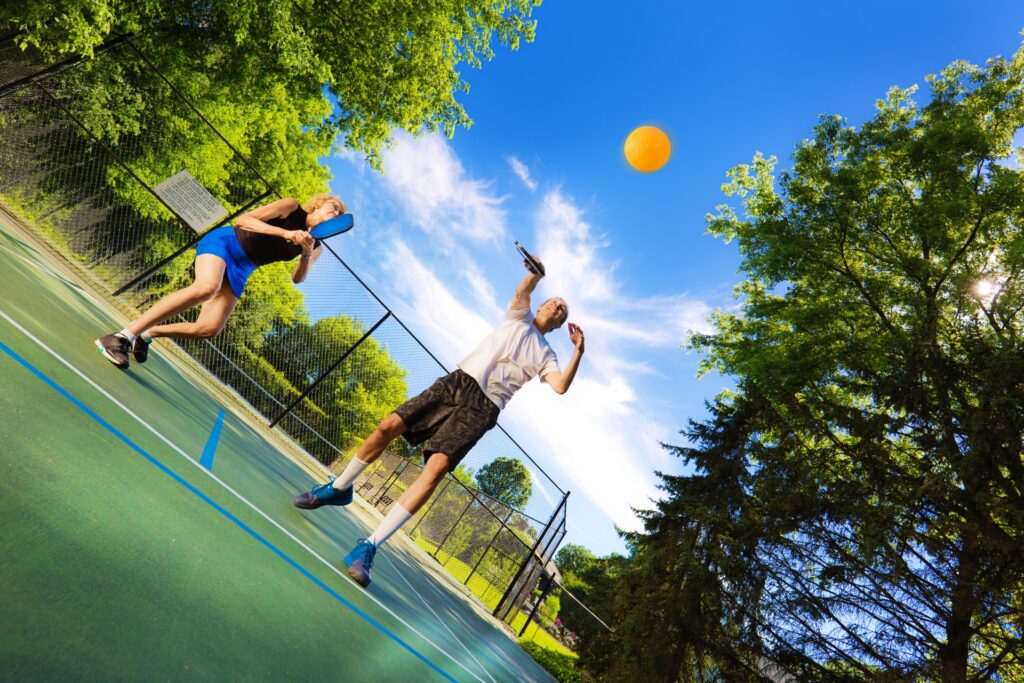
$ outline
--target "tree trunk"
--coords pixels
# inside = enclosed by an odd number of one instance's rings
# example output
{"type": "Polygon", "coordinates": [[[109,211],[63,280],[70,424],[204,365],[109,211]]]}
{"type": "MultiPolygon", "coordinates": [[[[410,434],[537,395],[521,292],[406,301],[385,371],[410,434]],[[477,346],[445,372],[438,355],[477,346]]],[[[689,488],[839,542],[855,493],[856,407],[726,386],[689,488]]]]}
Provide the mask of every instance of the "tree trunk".
{"type": "Polygon", "coordinates": [[[956,582],[951,593],[952,600],[950,613],[946,623],[946,642],[940,649],[939,653],[943,683],[965,683],[967,679],[967,667],[969,655],[969,646],[972,633],[971,621],[976,607],[976,598],[975,583],[979,569],[977,557],[976,532],[968,523],[964,536],[956,582]]]}

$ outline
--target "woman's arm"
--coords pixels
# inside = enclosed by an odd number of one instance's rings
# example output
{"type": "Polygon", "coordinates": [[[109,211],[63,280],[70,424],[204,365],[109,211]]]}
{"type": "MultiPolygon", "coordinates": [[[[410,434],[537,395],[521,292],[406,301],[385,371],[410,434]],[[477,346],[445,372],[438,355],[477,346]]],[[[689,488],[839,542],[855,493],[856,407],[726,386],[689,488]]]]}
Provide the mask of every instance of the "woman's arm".
{"type": "Polygon", "coordinates": [[[312,266],[319,257],[322,251],[322,245],[319,245],[315,248],[311,248],[311,245],[302,244],[303,252],[298,261],[292,275],[293,283],[297,284],[303,282],[312,266]]]}
{"type": "Polygon", "coordinates": [[[294,232],[270,225],[264,221],[274,218],[282,218],[287,216],[299,206],[297,201],[293,198],[283,198],[252,210],[238,217],[234,225],[239,228],[250,232],[267,234],[288,239],[288,234],[294,232]]]}

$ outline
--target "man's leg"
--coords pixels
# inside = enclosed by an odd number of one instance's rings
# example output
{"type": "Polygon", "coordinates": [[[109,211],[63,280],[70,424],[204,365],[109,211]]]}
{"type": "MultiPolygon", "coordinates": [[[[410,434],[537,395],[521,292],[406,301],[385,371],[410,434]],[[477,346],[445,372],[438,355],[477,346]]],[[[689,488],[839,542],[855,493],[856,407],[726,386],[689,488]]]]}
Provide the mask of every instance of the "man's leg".
{"type": "Polygon", "coordinates": [[[379,423],[377,427],[363,443],[345,469],[340,475],[328,483],[314,487],[311,491],[302,493],[294,497],[293,505],[305,509],[315,509],[324,505],[346,505],[351,502],[353,493],[352,487],[359,474],[370,464],[377,459],[388,445],[396,438],[405,432],[406,426],[403,420],[395,413],[391,413],[379,423]]]}
{"type": "Polygon", "coordinates": [[[385,542],[406,522],[414,515],[431,496],[448,471],[451,462],[448,456],[442,453],[433,453],[429,458],[422,472],[394,505],[380,525],[367,539],[360,541],[357,545],[344,559],[350,576],[361,585],[365,587],[370,583],[370,572],[376,550],[385,542]]]}

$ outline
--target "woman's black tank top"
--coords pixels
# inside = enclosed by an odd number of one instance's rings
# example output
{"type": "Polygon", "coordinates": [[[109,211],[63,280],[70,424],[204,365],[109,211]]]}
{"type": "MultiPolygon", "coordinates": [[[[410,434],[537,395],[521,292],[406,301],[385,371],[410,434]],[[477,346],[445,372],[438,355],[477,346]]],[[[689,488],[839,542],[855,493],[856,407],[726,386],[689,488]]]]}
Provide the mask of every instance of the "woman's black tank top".
{"type": "MultiPolygon", "coordinates": [[[[302,253],[301,247],[281,237],[248,231],[235,227],[234,232],[244,251],[254,265],[259,266],[282,261],[290,261],[302,253]]],[[[264,223],[287,230],[306,230],[306,220],[307,212],[299,207],[286,216],[267,219],[264,223]]],[[[314,243],[314,248],[320,244],[318,239],[314,243]]]]}

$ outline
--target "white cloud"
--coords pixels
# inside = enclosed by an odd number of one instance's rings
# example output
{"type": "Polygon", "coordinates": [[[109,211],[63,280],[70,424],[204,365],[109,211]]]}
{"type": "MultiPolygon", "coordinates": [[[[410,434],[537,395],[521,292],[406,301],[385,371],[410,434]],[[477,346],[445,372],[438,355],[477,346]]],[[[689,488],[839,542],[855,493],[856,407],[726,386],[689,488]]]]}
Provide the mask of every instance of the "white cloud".
{"type": "MultiPolygon", "coordinates": [[[[548,272],[534,296],[534,305],[552,295],[564,296],[571,308],[570,318],[587,331],[587,351],[570,392],[561,397],[539,382],[530,382],[517,394],[501,417],[501,423],[561,486],[587,498],[589,510],[600,510],[619,527],[632,531],[641,525],[631,508],[649,508],[651,499],[660,497],[654,469],[671,469],[674,460],[658,443],[677,440],[677,427],[668,427],[656,417],[664,408],[665,396],[647,396],[640,379],[664,371],[650,353],[676,353],[690,330],[709,331],[706,317],[713,307],[684,292],[645,297],[630,296],[617,274],[618,263],[609,257],[610,239],[588,223],[584,212],[558,188],[538,198],[531,248],[543,258],[548,272]]],[[[423,231],[430,233],[431,247],[425,249],[415,234],[378,235],[384,280],[395,312],[447,366],[462,358],[502,320],[505,300],[497,301],[496,291],[509,290],[515,283],[493,283],[477,261],[493,257],[492,239],[505,231],[502,199],[490,194],[491,184],[468,178],[455,154],[442,137],[404,138],[388,159],[389,176],[379,181],[423,231]],[[436,237],[443,225],[429,223],[436,214],[450,217],[449,235],[465,229],[478,236],[476,240],[452,239],[442,243],[436,237]],[[501,232],[487,233],[483,226],[497,226],[501,232]]],[[[573,353],[566,328],[548,334],[564,369],[573,353]]],[[[587,527],[588,537],[598,534],[601,524],[593,519],[572,519],[574,531],[587,527]]],[[[553,505],[559,495],[535,485],[538,497],[553,505]]]]}
{"type": "Polygon", "coordinates": [[[501,318],[504,314],[504,310],[496,304],[497,298],[495,290],[476,263],[467,257],[463,257],[466,270],[462,274],[470,286],[478,303],[486,308],[493,318],[501,318]]]}
{"type": "Polygon", "coordinates": [[[712,329],[706,318],[713,309],[707,303],[684,294],[636,298],[623,294],[621,285],[615,277],[615,264],[602,259],[601,250],[610,245],[604,235],[594,235],[581,210],[555,189],[545,196],[536,216],[538,228],[538,255],[544,260],[548,274],[543,283],[547,293],[564,297],[570,305],[572,319],[586,320],[587,330],[595,332],[594,339],[606,338],[619,342],[636,342],[655,347],[678,347],[690,331],[708,332],[712,329]]]}
{"type": "Polygon", "coordinates": [[[633,390],[622,376],[607,382],[590,376],[587,357],[569,392],[560,396],[538,382],[532,382],[522,388],[506,408],[504,420],[516,426],[515,432],[528,431],[545,459],[555,460],[561,470],[572,474],[572,481],[564,483],[575,492],[586,496],[618,526],[628,530],[639,529],[639,522],[631,508],[650,507],[649,500],[657,495],[654,463],[662,458],[658,439],[668,437],[667,431],[645,416],[633,390]]]}
{"type": "Polygon", "coordinates": [[[384,267],[398,296],[395,308],[401,319],[415,329],[426,331],[428,346],[443,345],[442,357],[462,357],[474,348],[475,344],[490,332],[493,324],[460,302],[442,281],[417,256],[402,239],[395,239],[388,250],[384,267]]]}
{"type": "Polygon", "coordinates": [[[516,176],[533,192],[537,187],[537,182],[532,179],[528,167],[515,156],[509,156],[507,160],[516,176]]]}
{"type": "Polygon", "coordinates": [[[438,133],[415,138],[406,133],[398,133],[395,147],[383,155],[384,183],[392,192],[404,210],[420,229],[447,245],[454,245],[456,236],[476,242],[498,241],[506,236],[505,213],[501,207],[505,198],[495,196],[490,191],[492,183],[470,178],[446,139],[438,133]]]}

